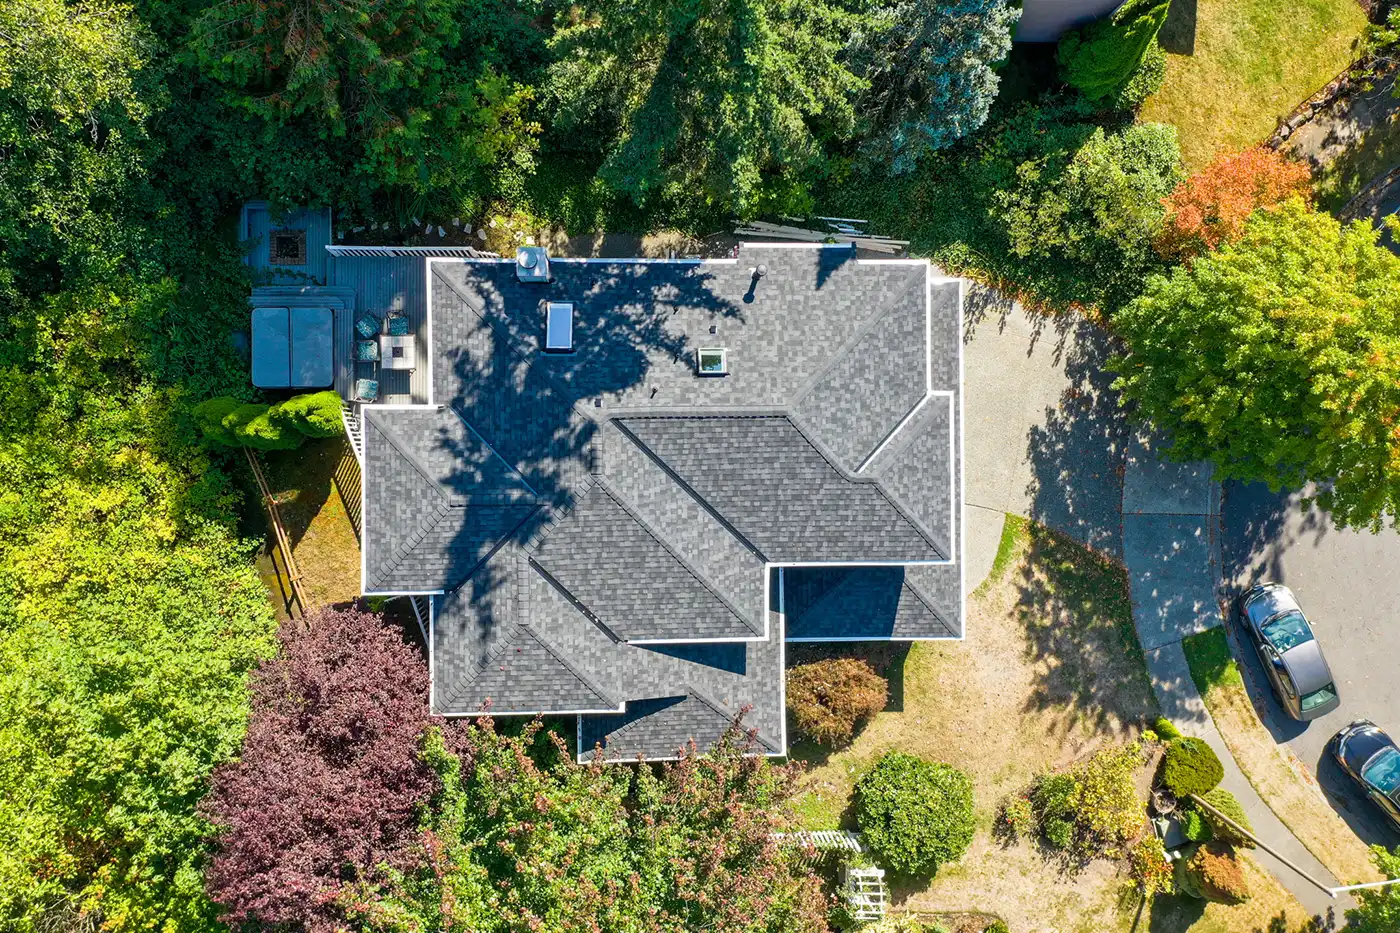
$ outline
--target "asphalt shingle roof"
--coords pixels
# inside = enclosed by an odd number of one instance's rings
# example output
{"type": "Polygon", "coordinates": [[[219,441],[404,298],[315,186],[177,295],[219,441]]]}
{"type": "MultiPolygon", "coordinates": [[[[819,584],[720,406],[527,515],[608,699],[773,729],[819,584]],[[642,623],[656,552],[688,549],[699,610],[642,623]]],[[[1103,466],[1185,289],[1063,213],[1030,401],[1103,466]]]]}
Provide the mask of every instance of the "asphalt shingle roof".
{"type": "Polygon", "coordinates": [[[433,409],[364,408],[365,584],[368,591],[435,591],[431,640],[434,709],[452,715],[610,710],[579,716],[583,756],[601,742],[608,758],[671,757],[692,738],[704,747],[740,718],[769,754],[784,751],[783,638],[951,637],[961,633],[961,568],[954,560],[958,535],[957,383],[961,309],[959,284],[931,278],[926,264],[859,262],[851,250],[745,247],[733,261],[551,262],[551,284],[520,284],[510,261],[433,260],[426,266],[433,409]],[[553,300],[574,302],[574,353],[542,353],[544,304],[553,300]],[[693,360],[698,347],[726,347],[731,372],[720,379],[697,377],[693,360]],[[783,568],[785,588],[769,564],[891,564],[783,568]]]}
{"type": "Polygon", "coordinates": [[[740,614],[650,528],[602,485],[596,485],[536,544],[533,560],[621,640],[668,641],[762,636],[762,629],[740,614]]]}
{"type": "Polygon", "coordinates": [[[718,416],[618,417],[618,425],[661,462],[694,495],[770,561],[921,561],[949,559],[936,543],[873,482],[844,476],[786,416],[764,416],[718,416]]]}

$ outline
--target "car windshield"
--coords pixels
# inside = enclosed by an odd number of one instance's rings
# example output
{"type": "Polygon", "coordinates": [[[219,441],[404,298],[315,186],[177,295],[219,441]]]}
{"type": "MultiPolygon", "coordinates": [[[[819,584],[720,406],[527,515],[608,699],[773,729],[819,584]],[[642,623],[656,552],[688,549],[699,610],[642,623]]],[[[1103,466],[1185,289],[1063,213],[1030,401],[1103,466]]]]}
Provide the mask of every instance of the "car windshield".
{"type": "Polygon", "coordinates": [[[1335,684],[1330,683],[1325,687],[1301,697],[1301,707],[1303,711],[1309,711],[1325,704],[1336,697],[1336,692],[1335,684]]]}
{"type": "Polygon", "coordinates": [[[1313,640],[1313,636],[1303,615],[1296,611],[1291,611],[1261,626],[1261,634],[1281,655],[1297,646],[1313,640]]]}
{"type": "Polygon", "coordinates": [[[1400,753],[1393,747],[1382,750],[1362,771],[1362,778],[1388,796],[1394,795],[1400,788],[1400,753]]]}

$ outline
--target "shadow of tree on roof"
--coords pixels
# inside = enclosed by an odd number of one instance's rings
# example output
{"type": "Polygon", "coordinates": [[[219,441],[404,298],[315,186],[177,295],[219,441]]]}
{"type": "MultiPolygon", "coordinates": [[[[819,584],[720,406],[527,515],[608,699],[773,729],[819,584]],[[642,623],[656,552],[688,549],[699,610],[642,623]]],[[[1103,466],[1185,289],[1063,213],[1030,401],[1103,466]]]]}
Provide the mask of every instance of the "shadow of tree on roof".
{"type": "MultiPolygon", "coordinates": [[[[521,560],[517,550],[543,529],[556,509],[567,509],[597,469],[601,406],[645,384],[649,372],[661,359],[679,363],[693,348],[686,333],[668,323],[680,309],[700,309],[715,320],[743,317],[738,306],[712,289],[713,274],[702,265],[682,267],[632,263],[591,263],[584,267],[568,264],[571,289],[519,283],[510,264],[488,266],[464,281],[447,282],[439,275],[433,284],[433,321],[437,343],[434,402],[448,407],[529,487],[538,505],[508,537],[455,574],[449,584],[470,623],[452,636],[475,640],[477,648],[489,648],[519,618],[518,594],[507,562],[521,560]],[[573,352],[564,355],[542,352],[545,299],[573,301],[573,352]]],[[[437,440],[461,472],[445,485],[465,489],[481,479],[464,447],[444,435],[437,440]]],[[[731,651],[696,655],[695,661],[730,669],[735,663],[731,651]]]]}

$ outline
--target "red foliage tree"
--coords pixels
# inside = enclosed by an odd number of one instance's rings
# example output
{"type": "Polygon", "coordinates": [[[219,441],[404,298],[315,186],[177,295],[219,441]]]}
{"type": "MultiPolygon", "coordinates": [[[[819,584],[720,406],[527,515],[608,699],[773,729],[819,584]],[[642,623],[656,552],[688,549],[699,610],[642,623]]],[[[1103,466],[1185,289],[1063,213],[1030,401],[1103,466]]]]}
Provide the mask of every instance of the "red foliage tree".
{"type": "Polygon", "coordinates": [[[217,828],[214,853],[206,871],[207,890],[229,923],[292,924],[314,933],[343,927],[339,902],[375,880],[383,867],[407,869],[420,858],[418,823],[422,808],[440,785],[436,774],[419,754],[428,724],[427,669],[418,655],[375,615],[357,611],[324,610],[308,619],[307,631],[283,627],[281,655],[261,665],[252,679],[253,710],[240,758],[217,769],[202,811],[217,828]]]}
{"type": "Polygon", "coordinates": [[[1221,155],[1205,168],[1186,179],[1163,201],[1166,211],[1165,225],[1158,242],[1159,252],[1170,258],[1197,255],[1241,234],[1246,219],[1258,208],[1277,204],[1293,196],[1308,197],[1310,190],[1310,172],[1305,164],[1288,160],[1275,151],[1262,147],[1256,147],[1237,153],[1221,155]]]}

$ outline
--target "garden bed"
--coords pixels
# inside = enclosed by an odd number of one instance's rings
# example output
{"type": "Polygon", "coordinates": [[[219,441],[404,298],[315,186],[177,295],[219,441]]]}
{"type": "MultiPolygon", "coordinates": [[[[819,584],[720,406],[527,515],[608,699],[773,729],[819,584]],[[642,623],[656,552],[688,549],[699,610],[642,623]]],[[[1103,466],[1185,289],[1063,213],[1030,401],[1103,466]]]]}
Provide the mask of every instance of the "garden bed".
{"type": "MultiPolygon", "coordinates": [[[[1103,748],[1133,740],[1157,710],[1132,629],[1126,577],[1121,567],[1038,525],[1014,519],[1006,523],[1000,572],[968,602],[965,641],[917,643],[903,659],[882,646],[871,660],[890,665],[891,699],[886,711],[876,714],[848,747],[833,752],[795,741],[792,753],[813,767],[798,809],[807,828],[853,827],[849,805],[854,782],[891,748],[949,764],[966,772],[973,783],[979,831],[961,861],[944,866],[930,884],[894,883],[896,909],[938,914],[993,910],[1016,931],[1190,931],[1194,933],[1265,930],[1280,914],[1289,933],[1305,918],[1302,910],[1274,881],[1247,862],[1255,897],[1239,908],[1169,897],[1141,910],[1120,862],[1100,859],[1072,867],[1028,841],[1007,842],[991,832],[999,804],[1044,771],[1069,767],[1103,748]]],[[[861,646],[841,646],[842,653],[859,654],[861,646]]],[[[1142,792],[1152,765],[1144,762],[1142,792]]]]}

